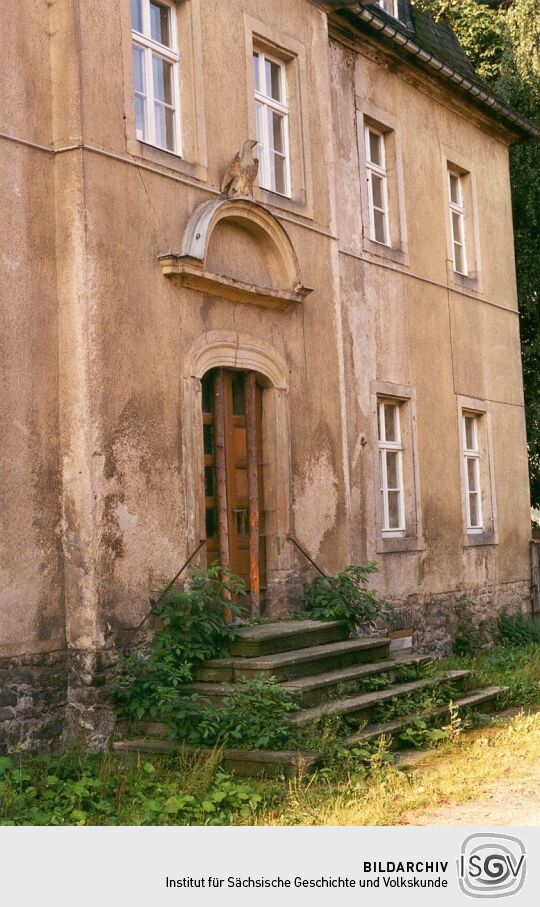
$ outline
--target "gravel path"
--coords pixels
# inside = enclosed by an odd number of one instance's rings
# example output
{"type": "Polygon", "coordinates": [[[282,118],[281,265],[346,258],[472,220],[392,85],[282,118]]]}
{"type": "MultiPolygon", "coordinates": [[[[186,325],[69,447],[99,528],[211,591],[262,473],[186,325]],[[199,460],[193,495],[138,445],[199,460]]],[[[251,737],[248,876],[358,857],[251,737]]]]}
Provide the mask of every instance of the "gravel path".
{"type": "Polygon", "coordinates": [[[490,788],[480,798],[458,805],[447,805],[422,813],[411,813],[405,818],[408,825],[430,826],[488,826],[492,825],[521,826],[540,826],[540,766],[536,766],[533,771],[518,780],[506,784],[502,782],[490,788]]]}

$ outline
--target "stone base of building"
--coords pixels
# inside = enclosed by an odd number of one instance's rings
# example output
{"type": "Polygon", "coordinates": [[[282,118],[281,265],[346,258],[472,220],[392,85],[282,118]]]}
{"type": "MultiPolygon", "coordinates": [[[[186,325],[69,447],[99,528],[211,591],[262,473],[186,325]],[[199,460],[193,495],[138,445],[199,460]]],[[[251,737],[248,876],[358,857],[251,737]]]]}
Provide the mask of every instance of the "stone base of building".
{"type": "Polygon", "coordinates": [[[37,752],[61,752],[69,746],[78,746],[90,752],[102,751],[107,745],[115,726],[115,715],[107,685],[119,655],[113,647],[99,652],[81,652],[67,651],[0,659],[0,753],[13,752],[22,749],[37,752]]]}
{"type": "Polygon", "coordinates": [[[419,654],[425,654],[438,658],[449,653],[458,629],[459,615],[463,608],[467,609],[477,623],[495,619],[503,612],[513,613],[520,611],[525,614],[531,614],[531,586],[529,582],[523,581],[501,585],[459,589],[439,594],[411,595],[401,599],[393,598],[391,602],[397,610],[403,614],[403,622],[411,627],[413,639],[413,650],[419,654]]]}
{"type": "MultiPolygon", "coordinates": [[[[104,751],[114,731],[116,720],[109,690],[109,681],[113,674],[121,646],[115,647],[112,643],[99,652],[67,651],[21,657],[0,659],[0,753],[13,752],[20,748],[40,752],[58,752],[75,745],[90,752],[104,751]]],[[[413,638],[413,648],[416,653],[440,657],[449,652],[458,627],[460,599],[464,600],[477,622],[496,618],[502,611],[531,613],[531,587],[527,581],[497,586],[458,590],[434,595],[413,595],[391,601],[400,613],[402,628],[411,627],[413,638]]],[[[290,595],[290,580],[282,585],[290,595]]]]}
{"type": "Polygon", "coordinates": [[[49,752],[60,749],[64,732],[68,690],[68,660],[66,651],[53,653],[0,659],[0,754],[12,751],[19,747],[36,751],[49,752]]]}

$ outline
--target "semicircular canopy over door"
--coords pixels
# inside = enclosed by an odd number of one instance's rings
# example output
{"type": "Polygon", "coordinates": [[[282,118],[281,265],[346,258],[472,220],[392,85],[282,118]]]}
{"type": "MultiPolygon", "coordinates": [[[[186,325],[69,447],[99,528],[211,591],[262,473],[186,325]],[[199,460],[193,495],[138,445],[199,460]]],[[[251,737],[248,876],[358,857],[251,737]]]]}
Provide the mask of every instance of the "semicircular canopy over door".
{"type": "Polygon", "coordinates": [[[266,587],[266,565],[264,529],[262,449],[262,389],[256,373],[230,369],[211,369],[202,379],[206,533],[208,564],[217,561],[230,564],[234,572],[244,580],[250,592],[252,615],[260,614],[260,591],[266,587]]]}

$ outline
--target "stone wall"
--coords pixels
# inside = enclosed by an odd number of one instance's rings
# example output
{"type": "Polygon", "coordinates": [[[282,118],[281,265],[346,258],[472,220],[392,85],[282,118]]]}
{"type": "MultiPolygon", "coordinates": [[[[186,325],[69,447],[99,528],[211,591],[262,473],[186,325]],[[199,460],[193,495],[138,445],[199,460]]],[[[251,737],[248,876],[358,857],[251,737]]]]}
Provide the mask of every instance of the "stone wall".
{"type": "Polygon", "coordinates": [[[459,607],[458,600],[463,598],[470,607],[472,614],[478,623],[487,620],[493,620],[503,611],[514,612],[521,611],[525,614],[531,614],[531,590],[529,582],[515,582],[501,585],[459,589],[439,594],[425,595],[411,595],[403,599],[393,599],[392,603],[398,610],[405,609],[410,618],[413,632],[413,649],[416,654],[428,654],[435,657],[441,657],[449,653],[457,631],[459,607]]]}
{"type": "Polygon", "coordinates": [[[66,652],[53,653],[0,659],[0,753],[12,751],[19,746],[45,752],[61,748],[64,731],[68,684],[68,657],[66,652]]]}

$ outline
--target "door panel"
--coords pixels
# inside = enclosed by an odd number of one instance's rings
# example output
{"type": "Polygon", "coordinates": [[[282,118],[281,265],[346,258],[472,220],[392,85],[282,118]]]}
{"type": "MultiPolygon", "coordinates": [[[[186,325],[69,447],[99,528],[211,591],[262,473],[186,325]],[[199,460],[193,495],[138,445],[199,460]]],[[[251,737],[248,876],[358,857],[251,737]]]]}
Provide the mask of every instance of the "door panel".
{"type": "MultiPolygon", "coordinates": [[[[246,416],[246,372],[232,370],[222,370],[224,394],[225,452],[227,513],[229,559],[233,571],[245,581],[248,588],[250,575],[249,536],[250,516],[249,503],[246,416]]],[[[213,391],[216,369],[204,376],[202,384],[204,448],[206,521],[208,563],[219,559],[218,514],[215,437],[215,404],[213,391]]],[[[266,586],[264,523],[264,496],[262,460],[262,389],[257,385],[256,400],[257,422],[257,475],[259,490],[260,524],[259,566],[261,589],[266,586]]]]}

